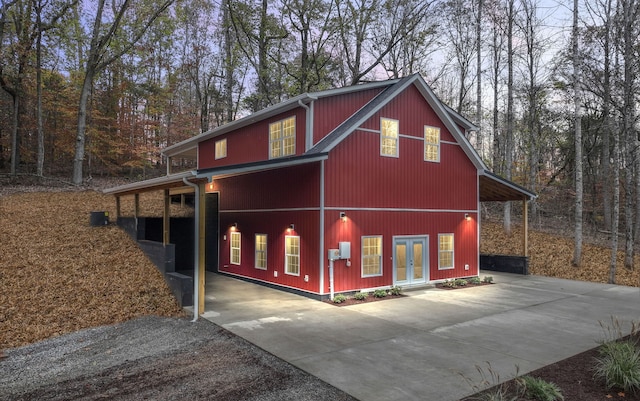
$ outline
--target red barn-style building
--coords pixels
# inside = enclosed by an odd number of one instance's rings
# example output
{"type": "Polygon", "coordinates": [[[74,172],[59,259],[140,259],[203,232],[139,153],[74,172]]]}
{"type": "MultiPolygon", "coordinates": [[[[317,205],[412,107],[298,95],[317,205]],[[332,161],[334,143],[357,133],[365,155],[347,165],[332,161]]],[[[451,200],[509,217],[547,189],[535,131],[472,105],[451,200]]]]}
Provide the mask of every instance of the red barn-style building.
{"type": "Polygon", "coordinates": [[[107,191],[119,196],[155,189],[164,189],[167,195],[186,184],[199,186],[199,220],[209,219],[215,228],[200,234],[200,254],[209,270],[295,291],[316,298],[325,298],[333,294],[399,286],[406,288],[455,278],[479,276],[479,210],[481,201],[522,200],[526,203],[534,194],[491,173],[467,140],[468,131],[476,129],[471,123],[440,102],[419,74],[404,78],[304,94],[169,147],[163,153],[170,160],[197,156],[197,171],[172,174],[169,170],[166,177],[126,185],[107,191]]]}

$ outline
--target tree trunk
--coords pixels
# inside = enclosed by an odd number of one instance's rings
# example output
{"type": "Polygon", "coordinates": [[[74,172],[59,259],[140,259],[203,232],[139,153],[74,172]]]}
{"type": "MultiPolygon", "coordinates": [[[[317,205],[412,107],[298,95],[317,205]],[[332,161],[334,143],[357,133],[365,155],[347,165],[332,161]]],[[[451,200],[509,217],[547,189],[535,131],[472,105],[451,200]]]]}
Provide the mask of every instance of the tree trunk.
{"type": "Polygon", "coordinates": [[[10,175],[15,176],[17,173],[19,162],[19,132],[18,128],[19,120],[18,116],[19,112],[19,98],[16,94],[12,94],[13,106],[13,116],[12,114],[13,124],[11,138],[11,156],[10,171],[10,175]]]}
{"type": "Polygon", "coordinates": [[[574,0],[573,23],[573,67],[574,103],[574,128],[575,132],[574,136],[575,156],[575,190],[576,194],[575,205],[575,234],[574,253],[572,261],[573,266],[579,267],[581,265],[583,234],[583,220],[582,216],[583,208],[583,199],[582,142],[581,121],[580,98],[580,92],[579,88],[580,82],[580,69],[578,51],[578,0],[574,0]]]}
{"type": "Polygon", "coordinates": [[[81,185],[83,181],[83,165],[85,154],[86,126],[87,112],[88,102],[95,72],[92,68],[88,68],[86,72],[85,77],[81,91],[78,112],[78,122],[73,170],[72,182],[76,185],[81,185]]]}
{"type": "MultiPolygon", "coordinates": [[[[514,101],[513,88],[514,84],[513,73],[513,38],[514,0],[509,0],[507,43],[508,82],[507,95],[507,122],[505,144],[505,178],[510,181],[512,177],[511,171],[512,167],[513,149],[513,138],[514,120],[513,105],[514,101]]],[[[511,234],[511,203],[507,202],[504,208],[504,230],[507,234],[511,234]]]]}
{"type": "Polygon", "coordinates": [[[632,15],[636,6],[634,0],[622,1],[624,18],[623,25],[623,38],[624,52],[623,56],[624,64],[624,87],[623,91],[624,101],[623,110],[623,130],[625,134],[626,157],[625,162],[628,167],[625,170],[625,195],[626,199],[625,206],[625,257],[624,264],[626,268],[633,269],[634,242],[633,217],[634,210],[633,177],[634,172],[632,168],[636,166],[634,159],[637,153],[635,147],[637,144],[637,139],[634,127],[634,109],[635,105],[634,100],[634,69],[635,64],[634,55],[634,42],[637,38],[633,35],[635,20],[632,15]]]}
{"type": "Polygon", "coordinates": [[[482,130],[482,56],[481,47],[482,31],[482,16],[483,0],[478,0],[478,4],[476,34],[476,48],[477,52],[476,63],[477,63],[476,70],[476,77],[477,83],[476,92],[476,123],[478,127],[476,135],[476,146],[481,159],[484,159],[484,140],[482,130]]]}
{"type": "Polygon", "coordinates": [[[44,136],[42,114],[42,80],[41,61],[42,27],[41,14],[42,8],[41,4],[38,4],[37,9],[37,26],[38,32],[36,46],[36,90],[37,94],[36,107],[37,131],[38,148],[37,151],[37,175],[41,177],[44,175],[43,169],[44,165],[45,150],[44,147],[44,136]]]}

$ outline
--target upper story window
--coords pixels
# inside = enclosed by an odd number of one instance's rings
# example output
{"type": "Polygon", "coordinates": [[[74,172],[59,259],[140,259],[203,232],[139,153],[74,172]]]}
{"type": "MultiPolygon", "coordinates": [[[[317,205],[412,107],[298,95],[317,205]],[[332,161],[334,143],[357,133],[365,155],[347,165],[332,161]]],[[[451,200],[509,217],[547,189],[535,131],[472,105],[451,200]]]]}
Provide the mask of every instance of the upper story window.
{"type": "Polygon", "coordinates": [[[424,128],[424,160],[431,162],[440,162],[440,128],[436,127],[426,126],[424,128]]]}
{"type": "Polygon", "coordinates": [[[382,156],[393,157],[398,157],[399,126],[399,122],[396,120],[385,118],[381,118],[381,132],[380,153],[382,156]]]}
{"type": "Polygon", "coordinates": [[[226,157],[227,155],[227,140],[226,138],[215,142],[215,159],[221,159],[226,157]]]}
{"type": "Polygon", "coordinates": [[[289,117],[289,118],[273,123],[269,125],[269,136],[270,138],[269,143],[270,149],[269,158],[272,159],[295,154],[295,117],[289,117]]]}

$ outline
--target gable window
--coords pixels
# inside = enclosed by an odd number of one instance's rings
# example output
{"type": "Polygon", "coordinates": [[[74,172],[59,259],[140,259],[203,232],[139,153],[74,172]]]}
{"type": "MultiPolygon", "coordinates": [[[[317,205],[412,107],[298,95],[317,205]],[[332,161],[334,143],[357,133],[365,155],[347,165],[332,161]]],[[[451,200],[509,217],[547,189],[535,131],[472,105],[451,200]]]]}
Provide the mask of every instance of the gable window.
{"type": "Polygon", "coordinates": [[[267,234],[255,234],[255,268],[265,270],[267,269],[267,234]]]}
{"type": "Polygon", "coordinates": [[[215,142],[215,159],[221,159],[226,157],[227,155],[227,140],[226,138],[215,142]]]}
{"type": "Polygon", "coordinates": [[[295,117],[289,117],[289,118],[273,123],[269,125],[269,135],[270,139],[269,143],[270,147],[270,159],[293,155],[295,154],[295,117]]]}
{"type": "Polygon", "coordinates": [[[393,157],[398,157],[399,121],[386,118],[381,118],[381,132],[380,153],[382,156],[393,157]]]}
{"type": "Polygon", "coordinates": [[[240,265],[241,245],[241,232],[231,232],[230,239],[231,239],[230,244],[230,263],[236,265],[240,265]]]}
{"type": "Polygon", "coordinates": [[[285,274],[300,276],[300,236],[285,236],[285,274]]]}
{"type": "Polygon", "coordinates": [[[450,269],[454,269],[454,234],[438,234],[438,266],[439,270],[450,269]]]}
{"type": "Polygon", "coordinates": [[[440,128],[436,127],[426,126],[424,128],[424,161],[433,162],[440,162],[440,128]]]}
{"type": "Polygon", "coordinates": [[[362,239],[362,277],[378,276],[382,275],[382,236],[364,236],[362,239]]]}

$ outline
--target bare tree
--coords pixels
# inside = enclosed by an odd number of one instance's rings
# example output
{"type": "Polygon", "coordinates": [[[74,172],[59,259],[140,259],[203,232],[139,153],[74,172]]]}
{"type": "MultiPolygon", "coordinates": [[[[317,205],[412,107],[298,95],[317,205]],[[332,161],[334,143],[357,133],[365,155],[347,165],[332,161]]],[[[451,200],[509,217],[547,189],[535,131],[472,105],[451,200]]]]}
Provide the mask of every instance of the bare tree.
{"type": "Polygon", "coordinates": [[[578,26],[578,0],[574,0],[572,44],[573,68],[574,104],[574,136],[575,158],[575,190],[576,194],[575,205],[575,235],[574,252],[572,262],[573,266],[580,267],[582,258],[583,226],[583,218],[582,214],[583,204],[583,175],[582,166],[583,162],[582,153],[581,110],[580,101],[581,96],[580,87],[580,66],[578,26]]]}
{"type": "Polygon", "coordinates": [[[135,19],[129,26],[130,30],[126,33],[122,28],[123,20],[131,5],[131,0],[123,0],[119,5],[113,0],[112,7],[113,14],[111,22],[105,24],[104,19],[106,0],[98,0],[95,13],[87,58],[85,63],[83,84],[81,90],[78,111],[78,121],[73,169],[72,182],[79,186],[83,180],[83,166],[85,154],[87,106],[95,77],[108,66],[133,48],[133,47],[156,19],[162,13],[172,4],[174,0],[165,0],[153,6],[149,5],[148,13],[142,12],[142,3],[139,15],[131,16],[135,19]],[[114,46],[114,42],[118,42],[118,47],[114,46]]]}
{"type": "MultiPolygon", "coordinates": [[[[514,64],[513,31],[513,24],[515,16],[514,4],[514,0],[508,0],[507,25],[507,64],[508,72],[507,95],[507,116],[505,138],[505,178],[511,181],[512,175],[513,146],[514,138],[514,113],[513,109],[514,105],[514,95],[513,91],[514,83],[513,70],[514,64]]],[[[511,203],[507,201],[504,207],[503,220],[504,229],[507,234],[511,234],[511,203]]]]}

